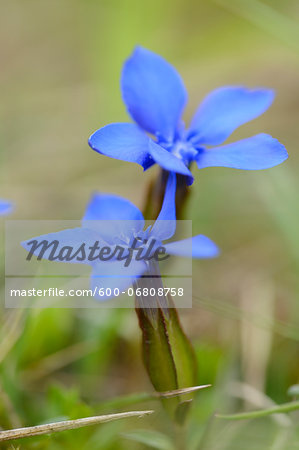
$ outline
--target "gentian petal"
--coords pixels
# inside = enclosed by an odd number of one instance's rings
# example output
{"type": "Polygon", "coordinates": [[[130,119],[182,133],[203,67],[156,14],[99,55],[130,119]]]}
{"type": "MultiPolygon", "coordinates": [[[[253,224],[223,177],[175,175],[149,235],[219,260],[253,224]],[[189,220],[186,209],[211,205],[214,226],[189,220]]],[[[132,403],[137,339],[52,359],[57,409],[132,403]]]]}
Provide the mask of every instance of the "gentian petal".
{"type": "MultiPolygon", "coordinates": [[[[88,259],[89,247],[93,246],[98,240],[98,245],[107,247],[107,243],[101,239],[101,238],[95,231],[85,228],[78,228],[68,229],[35,237],[22,242],[21,244],[30,254],[37,256],[41,255],[41,259],[49,259],[58,262],[76,263],[85,264],[92,264],[88,259]],[[64,247],[70,247],[74,250],[70,254],[74,254],[82,244],[85,244],[85,258],[81,260],[74,258],[71,260],[63,259],[65,260],[54,259],[64,247]],[[54,241],[58,242],[57,247],[54,241]],[[32,241],[37,241],[34,245],[32,241]],[[45,251],[41,253],[43,247],[45,251]],[[44,247],[43,241],[46,243],[44,247]]],[[[83,257],[83,255],[80,251],[78,258],[83,257]]],[[[66,248],[62,255],[64,255],[68,252],[66,248]]]]}
{"type": "Polygon", "coordinates": [[[198,235],[193,237],[178,241],[169,243],[164,245],[168,254],[177,255],[182,257],[203,258],[212,258],[218,256],[219,250],[215,243],[207,237],[203,235],[198,235]]]}
{"type": "Polygon", "coordinates": [[[217,89],[210,93],[203,101],[196,112],[191,123],[189,134],[191,141],[202,144],[215,145],[221,144],[237,127],[257,117],[266,111],[271,104],[274,98],[274,91],[266,89],[248,89],[244,87],[237,87],[230,86],[217,89]]]}
{"type": "Polygon", "coordinates": [[[128,123],[114,123],[101,128],[91,135],[88,142],[91,148],[96,151],[107,156],[117,159],[137,163],[146,168],[149,166],[148,155],[148,148],[149,138],[137,125],[128,123]]]}
{"type": "Polygon", "coordinates": [[[176,227],[176,208],[175,204],[176,182],[176,175],[172,172],[170,172],[168,178],[163,201],[162,207],[158,217],[152,228],[151,232],[151,236],[162,241],[168,239],[174,235],[176,227]]]}
{"type": "Polygon", "coordinates": [[[160,56],[148,50],[138,46],[133,53],[125,63],[123,69],[121,80],[122,95],[128,111],[132,118],[145,130],[168,141],[172,141],[187,99],[187,94],[182,79],[175,69],[166,61],[160,56]]]}
{"type": "Polygon", "coordinates": [[[83,220],[134,220],[141,221],[140,224],[142,224],[144,220],[141,212],[133,203],[126,199],[116,195],[110,194],[99,193],[95,193],[88,204],[84,215],[83,220]]]}
{"type": "Polygon", "coordinates": [[[199,152],[197,159],[197,164],[199,168],[222,166],[238,169],[251,170],[257,170],[269,168],[278,165],[288,158],[287,152],[284,146],[277,140],[266,134],[259,134],[255,136],[238,141],[234,143],[210,149],[204,149],[199,152]]]}
{"type": "Polygon", "coordinates": [[[0,215],[6,215],[11,213],[13,209],[13,204],[10,202],[6,200],[0,200],[0,215]]]}
{"type": "Polygon", "coordinates": [[[93,266],[91,277],[91,288],[94,292],[96,294],[94,298],[101,301],[104,301],[112,298],[115,289],[119,289],[120,294],[128,288],[139,277],[146,271],[147,267],[145,261],[140,261],[132,260],[128,267],[124,267],[124,261],[101,262],[93,266]],[[106,288],[110,288],[112,292],[112,296],[107,296],[106,288]],[[100,295],[100,290],[102,287],[105,295],[100,295]]]}
{"type": "Polygon", "coordinates": [[[149,147],[149,152],[152,157],[159,166],[168,171],[173,172],[179,173],[188,177],[188,184],[192,184],[193,180],[192,174],[188,168],[183,161],[173,154],[159,145],[154,142],[155,141],[150,140],[149,147]]]}
{"type": "Polygon", "coordinates": [[[139,231],[143,229],[144,225],[144,219],[142,214],[136,206],[128,200],[115,195],[96,193],[92,197],[86,209],[82,222],[82,226],[96,230],[103,239],[112,244],[122,237],[131,237],[134,231],[139,231]]]}

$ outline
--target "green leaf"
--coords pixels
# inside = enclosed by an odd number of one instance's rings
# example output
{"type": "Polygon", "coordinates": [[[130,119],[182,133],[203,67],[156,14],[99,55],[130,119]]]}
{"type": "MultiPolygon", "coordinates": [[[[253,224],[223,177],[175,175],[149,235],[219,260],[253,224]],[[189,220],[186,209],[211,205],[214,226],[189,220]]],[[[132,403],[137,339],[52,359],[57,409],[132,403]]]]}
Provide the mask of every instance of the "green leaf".
{"type": "Polygon", "coordinates": [[[176,420],[179,424],[183,424],[185,421],[188,413],[191,406],[192,399],[189,399],[189,400],[181,402],[177,407],[175,412],[175,416],[176,420]]]}
{"type": "MultiPolygon", "coordinates": [[[[196,361],[194,352],[191,344],[184,332],[181,326],[178,315],[171,297],[167,296],[164,300],[164,307],[152,308],[143,307],[142,299],[136,299],[138,307],[136,309],[143,338],[143,357],[145,365],[151,381],[157,392],[170,391],[190,387],[196,385],[196,361]]],[[[181,398],[177,397],[172,399],[162,399],[163,404],[174,420],[182,423],[186,417],[190,402],[180,406],[181,402],[181,398]]],[[[138,281],[142,288],[144,283],[148,283],[148,279],[142,280],[138,281]]],[[[184,402],[193,399],[190,393],[184,400],[184,402]]]]}
{"type": "Polygon", "coordinates": [[[169,310],[169,319],[166,318],[166,329],[168,334],[169,344],[170,345],[177,373],[178,388],[184,388],[196,385],[197,377],[197,371],[195,354],[192,346],[189,340],[185,334],[180,323],[177,311],[175,309],[171,298],[169,297],[168,299],[172,306],[169,310]]]}
{"type": "MultiPolygon", "coordinates": [[[[154,323],[152,317],[146,308],[136,308],[143,339],[142,338],[143,358],[145,366],[151,381],[156,391],[160,392],[178,389],[177,374],[174,360],[168,337],[164,314],[161,309],[157,309],[154,323]]],[[[173,415],[177,406],[180,402],[179,397],[168,399],[163,399],[162,402],[169,413],[173,415]]]]}
{"type": "MultiPolygon", "coordinates": [[[[167,335],[172,354],[176,370],[178,388],[184,388],[193,386],[196,384],[197,372],[195,354],[192,346],[189,340],[185,334],[180,323],[177,311],[174,307],[171,297],[169,295],[168,300],[170,305],[169,314],[169,318],[165,317],[167,335]]],[[[187,416],[189,410],[191,406],[192,394],[190,394],[184,397],[184,402],[179,403],[175,412],[175,418],[178,423],[183,424],[187,416]]]]}
{"type": "Polygon", "coordinates": [[[159,432],[150,430],[144,430],[140,429],[138,430],[134,430],[128,433],[122,434],[122,436],[126,438],[159,450],[174,450],[175,448],[168,436],[159,432]]]}

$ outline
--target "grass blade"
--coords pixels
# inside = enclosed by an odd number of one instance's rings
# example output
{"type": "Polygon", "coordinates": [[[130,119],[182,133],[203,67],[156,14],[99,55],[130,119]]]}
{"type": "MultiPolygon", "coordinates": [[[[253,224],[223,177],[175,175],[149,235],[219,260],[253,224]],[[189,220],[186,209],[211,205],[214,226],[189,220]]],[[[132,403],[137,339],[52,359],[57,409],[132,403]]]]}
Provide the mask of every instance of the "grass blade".
{"type": "Polygon", "coordinates": [[[217,418],[228,420],[239,420],[259,418],[275,414],[285,413],[297,410],[299,409],[299,401],[295,401],[276,406],[271,408],[266,409],[247,412],[235,414],[216,414],[217,418]]]}
{"type": "Polygon", "coordinates": [[[89,426],[126,418],[135,417],[141,417],[153,413],[154,411],[149,410],[147,411],[135,411],[113,414],[89,417],[72,420],[69,420],[39,425],[35,426],[2,431],[0,433],[0,442],[22,438],[30,437],[47,434],[89,426]]]}

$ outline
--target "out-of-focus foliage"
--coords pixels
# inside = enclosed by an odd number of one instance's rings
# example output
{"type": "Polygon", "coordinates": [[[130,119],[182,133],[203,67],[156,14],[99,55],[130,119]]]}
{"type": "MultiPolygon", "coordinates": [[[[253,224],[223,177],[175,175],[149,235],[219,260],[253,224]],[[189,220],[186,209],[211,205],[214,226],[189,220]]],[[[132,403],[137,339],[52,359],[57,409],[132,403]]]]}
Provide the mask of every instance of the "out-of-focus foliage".
{"type": "Polygon", "coordinates": [[[297,36],[299,9],[297,0],[254,0],[214,1],[154,0],[150,2],[111,0],[54,0],[50,2],[12,0],[1,3],[1,111],[0,134],[2,182],[0,195],[15,202],[16,208],[12,219],[79,219],[92,190],[101,190],[123,195],[142,207],[147,184],[156,175],[156,167],[144,174],[138,166],[102,157],[88,148],[87,139],[91,132],[107,123],[128,120],[120,95],[119,79],[122,63],[137,42],[161,54],[177,67],[185,81],[191,98],[185,116],[188,120],[202,97],[212,89],[225,84],[273,87],[277,93],[276,101],[266,115],[239,129],[231,138],[235,140],[260,132],[272,134],[286,146],[291,158],[281,166],[262,172],[243,172],[219,168],[197,171],[187,213],[193,221],[193,232],[207,234],[223,249],[219,260],[194,262],[193,309],[181,311],[181,320],[195,347],[198,367],[198,384],[212,383],[213,387],[196,394],[185,444],[179,430],[174,430],[158,402],[130,394],[152,390],[141,361],[140,334],[134,310],[42,310],[1,310],[0,350],[0,426],[4,428],[32,425],[54,420],[133,409],[157,409],[157,413],[140,421],[134,419],[20,442],[20,449],[118,449],[165,448],[181,445],[183,449],[297,449],[299,436],[295,413],[246,421],[230,422],[212,418],[215,411],[228,413],[270,407],[273,403],[284,403],[291,400],[287,392],[290,386],[299,383],[298,352],[299,331],[298,276],[299,260],[298,157],[299,90],[299,46],[297,36]]]}

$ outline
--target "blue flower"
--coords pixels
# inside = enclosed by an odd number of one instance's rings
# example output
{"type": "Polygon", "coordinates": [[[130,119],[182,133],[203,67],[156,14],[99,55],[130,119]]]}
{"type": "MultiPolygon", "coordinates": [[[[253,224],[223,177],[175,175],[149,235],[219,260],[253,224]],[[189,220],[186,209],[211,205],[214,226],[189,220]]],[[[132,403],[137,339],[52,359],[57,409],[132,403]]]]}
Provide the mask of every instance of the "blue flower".
{"type": "Polygon", "coordinates": [[[229,86],[216,89],[207,96],[197,110],[191,121],[190,127],[186,129],[181,119],[187,100],[187,93],[181,78],[175,69],[160,56],[148,50],[138,46],[124,65],[121,80],[122,95],[129,114],[136,123],[114,123],[99,129],[88,139],[91,148],[104,155],[126,161],[138,163],[146,170],[155,163],[166,170],[186,175],[188,184],[192,184],[193,178],[189,169],[192,162],[195,161],[199,169],[218,166],[249,170],[256,170],[270,168],[283,162],[288,156],[286,149],[275,139],[264,133],[226,145],[221,145],[235,129],[265,112],[274,100],[274,91],[267,89],[249,89],[239,86],[229,86]]]}
{"type": "Polygon", "coordinates": [[[0,203],[0,215],[7,215],[11,213],[13,209],[13,204],[10,202],[6,200],[2,200],[1,198],[0,203]]]}
{"type": "MultiPolygon", "coordinates": [[[[41,245],[45,242],[50,243],[56,241],[69,254],[71,248],[76,248],[83,243],[89,248],[98,242],[98,247],[108,247],[113,252],[118,245],[124,248],[129,256],[132,243],[137,240],[142,243],[137,249],[144,252],[149,251],[148,256],[152,256],[154,251],[161,246],[163,241],[169,239],[174,235],[176,228],[175,199],[176,181],[176,174],[170,174],[167,183],[163,204],[159,216],[153,225],[144,230],[144,217],[137,207],[129,201],[118,196],[98,193],[93,195],[88,205],[82,221],[82,226],[44,235],[22,242],[22,246],[33,255],[40,257],[41,245]],[[32,241],[36,242],[34,250],[32,250],[32,241]]],[[[91,282],[91,288],[118,288],[122,290],[128,287],[140,276],[149,269],[149,262],[144,259],[138,259],[133,250],[133,254],[130,264],[126,265],[124,260],[120,260],[116,257],[107,261],[98,258],[93,261],[89,258],[68,260],[65,254],[64,262],[73,262],[87,264],[92,267],[91,282]]],[[[163,244],[167,254],[198,258],[212,258],[218,255],[218,248],[210,239],[202,234],[179,241],[163,244]]],[[[51,260],[51,253],[53,257],[53,247],[44,248],[42,258],[51,260]]],[[[97,296],[99,300],[104,300],[106,296],[97,296]]]]}

